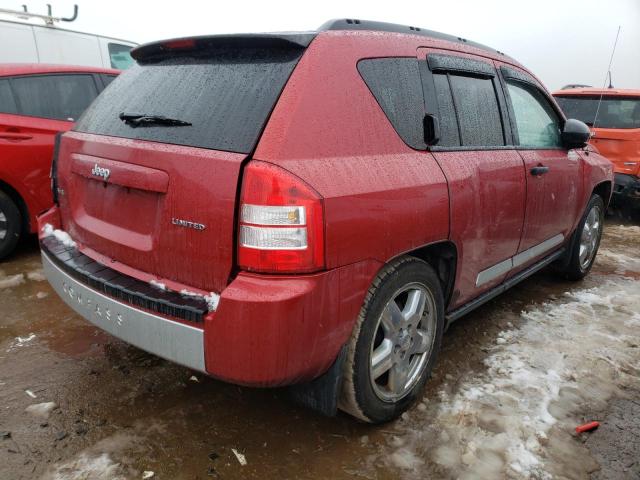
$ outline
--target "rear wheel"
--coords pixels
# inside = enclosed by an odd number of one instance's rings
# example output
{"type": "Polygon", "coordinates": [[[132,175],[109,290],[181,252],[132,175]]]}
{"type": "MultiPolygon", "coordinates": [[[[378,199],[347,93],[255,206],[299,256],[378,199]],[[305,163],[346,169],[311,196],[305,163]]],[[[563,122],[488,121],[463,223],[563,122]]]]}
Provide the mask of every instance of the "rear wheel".
{"type": "Polygon", "coordinates": [[[4,192],[0,191],[0,260],[9,255],[15,248],[20,238],[22,231],[22,224],[20,211],[16,205],[9,196],[7,196],[4,192]]]}
{"type": "Polygon", "coordinates": [[[413,257],[404,257],[387,266],[376,278],[367,295],[352,336],[345,364],[343,391],[340,402],[341,409],[367,422],[378,423],[389,421],[403,413],[413,402],[420,393],[430,374],[440,348],[444,322],[444,311],[442,290],[436,274],[427,263],[413,257]]]}
{"type": "Polygon", "coordinates": [[[568,278],[574,280],[579,280],[585,277],[592,268],[600,243],[603,231],[604,216],[605,208],[602,198],[598,195],[593,195],[588,204],[585,212],[575,232],[576,236],[572,244],[569,261],[562,273],[568,278]]]}

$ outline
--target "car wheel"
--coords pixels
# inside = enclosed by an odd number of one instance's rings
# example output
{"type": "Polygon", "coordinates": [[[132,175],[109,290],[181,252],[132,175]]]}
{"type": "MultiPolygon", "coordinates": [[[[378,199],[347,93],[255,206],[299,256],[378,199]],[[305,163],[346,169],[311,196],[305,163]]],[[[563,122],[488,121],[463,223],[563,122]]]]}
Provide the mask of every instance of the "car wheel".
{"type": "Polygon", "coordinates": [[[342,393],[339,405],[341,409],[366,422],[375,423],[387,422],[401,415],[417,398],[430,375],[439,351],[444,327],[444,303],[440,282],[433,268],[424,261],[411,257],[403,257],[388,265],[378,274],[367,294],[348,347],[347,359],[345,363],[342,393]]]}
{"type": "Polygon", "coordinates": [[[9,255],[15,248],[20,238],[22,231],[22,224],[20,212],[18,208],[11,198],[0,190],[0,260],[9,255]]]}
{"type": "Polygon", "coordinates": [[[603,231],[604,216],[605,208],[602,198],[598,195],[593,195],[590,200],[583,216],[575,232],[575,238],[572,244],[569,261],[563,272],[566,278],[573,280],[579,280],[583,278],[588,274],[592,267],[599,247],[603,231]]]}

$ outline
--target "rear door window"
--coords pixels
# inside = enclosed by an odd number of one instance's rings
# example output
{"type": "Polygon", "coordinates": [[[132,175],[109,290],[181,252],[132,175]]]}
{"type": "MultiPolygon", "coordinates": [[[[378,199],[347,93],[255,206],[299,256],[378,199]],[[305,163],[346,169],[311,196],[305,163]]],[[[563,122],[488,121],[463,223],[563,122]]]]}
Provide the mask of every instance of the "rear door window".
{"type": "Polygon", "coordinates": [[[445,74],[434,74],[433,77],[436,95],[440,125],[440,137],[437,146],[452,147],[461,145],[456,113],[450,88],[448,76],[445,74]]]}
{"type": "Polygon", "coordinates": [[[493,80],[492,78],[486,78],[449,74],[449,82],[458,119],[462,146],[504,146],[505,142],[501,116],[493,80]]]}
{"type": "Polygon", "coordinates": [[[0,79],[0,113],[6,113],[13,114],[17,113],[17,106],[11,90],[11,87],[8,79],[0,79]]]}
{"type": "Polygon", "coordinates": [[[536,88],[527,84],[507,80],[506,84],[516,123],[518,145],[533,148],[558,148],[562,146],[560,132],[560,120],[550,103],[536,88]]]}
{"type": "Polygon", "coordinates": [[[75,121],[97,96],[97,89],[93,76],[84,74],[60,74],[56,75],[29,76],[12,78],[11,83],[20,114],[31,116],[68,121],[75,121]]]}
{"type": "Polygon", "coordinates": [[[417,58],[378,58],[362,60],[357,64],[359,72],[385,114],[396,131],[406,144],[415,149],[425,149],[423,122],[425,114],[424,101],[417,58]]]}
{"type": "Polygon", "coordinates": [[[145,64],[135,65],[118,76],[91,106],[77,123],[74,129],[81,132],[249,154],[257,142],[268,117],[293,69],[304,51],[300,48],[273,49],[248,47],[230,48],[216,49],[193,56],[172,57],[145,64]],[[135,128],[123,122],[118,116],[124,112],[166,117],[189,122],[190,126],[151,125],[135,128]]]}

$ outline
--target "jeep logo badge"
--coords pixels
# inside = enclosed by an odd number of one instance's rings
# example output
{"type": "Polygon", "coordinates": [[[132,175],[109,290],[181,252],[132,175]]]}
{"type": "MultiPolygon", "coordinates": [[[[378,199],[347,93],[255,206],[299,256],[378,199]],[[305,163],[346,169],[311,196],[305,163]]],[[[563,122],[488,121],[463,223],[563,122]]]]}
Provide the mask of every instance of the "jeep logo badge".
{"type": "Polygon", "coordinates": [[[110,175],[110,171],[108,168],[104,168],[97,165],[99,164],[95,164],[91,172],[92,175],[103,178],[104,182],[105,180],[106,182],[110,175]]]}

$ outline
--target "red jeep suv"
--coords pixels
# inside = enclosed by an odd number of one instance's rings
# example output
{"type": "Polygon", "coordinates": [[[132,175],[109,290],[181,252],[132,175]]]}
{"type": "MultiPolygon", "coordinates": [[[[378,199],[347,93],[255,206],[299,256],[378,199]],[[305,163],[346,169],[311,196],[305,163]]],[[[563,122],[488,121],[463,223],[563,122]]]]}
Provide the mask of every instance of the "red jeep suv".
{"type": "Polygon", "coordinates": [[[67,131],[84,110],[113,79],[120,71],[114,70],[58,65],[34,64],[0,64],[0,259],[10,254],[25,233],[37,231],[36,215],[51,207],[53,203],[49,176],[55,136],[58,132],[67,131]]]}
{"type": "Polygon", "coordinates": [[[260,387],[292,385],[293,395],[305,404],[330,415],[340,408],[365,421],[382,423],[400,415],[418,396],[432,370],[446,325],[552,262],[563,275],[577,280],[589,272],[597,252],[612,184],[612,165],[603,157],[584,148],[590,131],[582,122],[566,119],[540,82],[516,61],[499,52],[467,40],[418,28],[356,20],[335,20],[312,33],[207,36],[150,43],[131,52],[138,64],[121,75],[88,109],[71,132],[64,134],[54,163],[56,206],[39,218],[43,263],[48,280],[69,306],[97,326],[142,349],[232,383],[260,387]]]}

